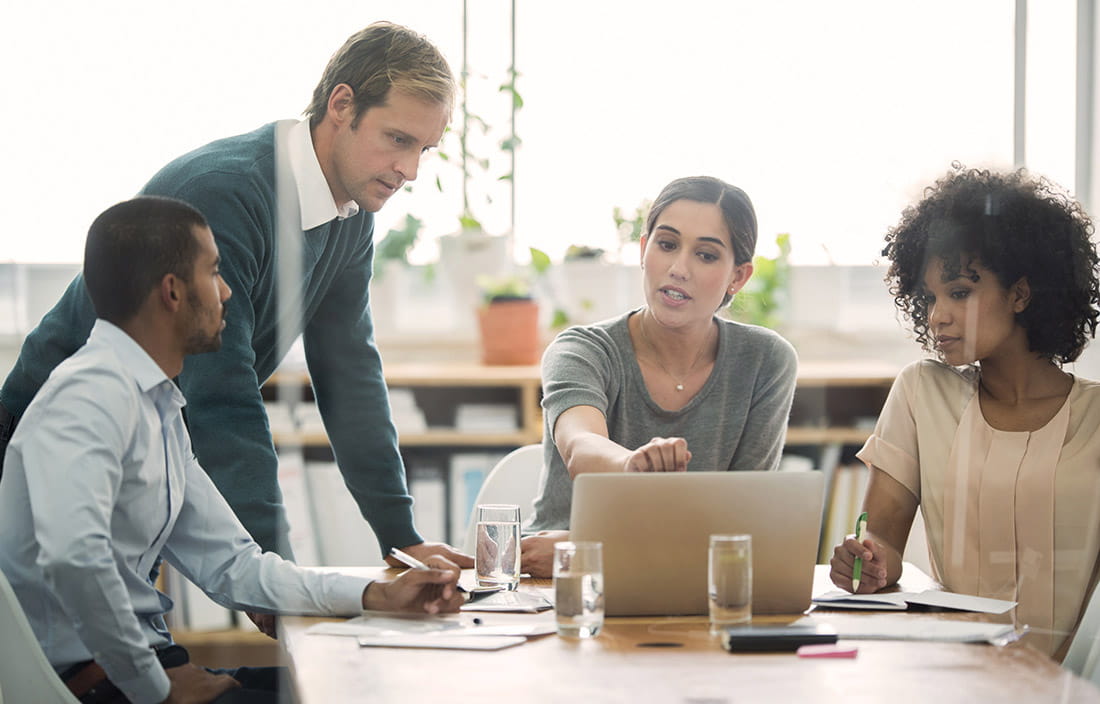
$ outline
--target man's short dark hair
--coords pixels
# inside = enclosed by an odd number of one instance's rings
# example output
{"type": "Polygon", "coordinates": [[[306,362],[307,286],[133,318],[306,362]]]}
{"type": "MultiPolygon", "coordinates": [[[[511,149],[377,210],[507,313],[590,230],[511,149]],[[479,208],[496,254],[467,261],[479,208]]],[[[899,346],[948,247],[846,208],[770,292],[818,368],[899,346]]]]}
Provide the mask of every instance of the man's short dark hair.
{"type": "Polygon", "coordinates": [[[142,196],[115,205],[100,214],[90,227],[85,248],[83,277],[98,317],[115,324],[123,324],[134,317],[151,291],[159,285],[164,276],[170,273],[185,281],[190,281],[199,246],[194,229],[208,226],[202,214],[185,202],[164,197],[142,196]]]}

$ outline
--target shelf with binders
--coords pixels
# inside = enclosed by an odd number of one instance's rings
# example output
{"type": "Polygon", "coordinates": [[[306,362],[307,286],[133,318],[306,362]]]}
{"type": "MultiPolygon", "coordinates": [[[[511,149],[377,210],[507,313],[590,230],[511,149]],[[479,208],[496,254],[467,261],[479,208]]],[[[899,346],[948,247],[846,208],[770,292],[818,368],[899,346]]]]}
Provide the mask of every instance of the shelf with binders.
{"type": "Polygon", "coordinates": [[[825,472],[825,505],[818,559],[821,563],[827,561],[833,547],[849,531],[861,505],[867,477],[866,468],[854,455],[870,436],[898,371],[894,365],[863,360],[856,362],[801,363],[784,453],[811,458],[814,468],[825,472]]]}
{"type": "MultiPolygon", "coordinates": [[[[428,448],[515,447],[541,441],[542,430],[540,369],[536,366],[492,366],[443,362],[386,365],[385,378],[390,391],[393,414],[402,449],[417,447],[428,448]]],[[[328,440],[311,405],[313,401],[308,375],[301,373],[276,373],[264,386],[264,397],[271,402],[277,402],[277,388],[289,383],[301,390],[301,401],[292,411],[296,417],[291,424],[272,422],[275,445],[298,444],[307,447],[328,446],[328,440]]]]}
{"type": "MultiPolygon", "coordinates": [[[[427,540],[451,542],[464,538],[467,519],[483,479],[501,457],[517,447],[542,441],[541,383],[539,366],[487,366],[478,364],[438,362],[385,365],[385,378],[390,394],[390,402],[413,504],[414,518],[419,531],[427,540]]],[[[301,539],[294,552],[314,558],[316,564],[339,564],[338,554],[352,557],[325,535],[355,533],[361,542],[373,540],[364,521],[353,515],[354,526],[326,527],[334,515],[352,515],[356,513],[339,475],[312,393],[306,372],[279,373],[265,384],[264,392],[275,443],[280,453],[281,483],[290,494],[301,493],[302,499],[287,499],[294,542],[294,526],[310,523],[315,527],[313,539],[299,532],[301,539]],[[326,511],[319,521],[314,505],[319,501],[343,508],[337,512],[326,511]],[[287,387],[301,399],[290,403],[279,400],[278,389],[287,387]],[[300,471],[289,458],[293,448],[301,448],[300,471]],[[307,504],[295,519],[292,505],[307,504]]]]}

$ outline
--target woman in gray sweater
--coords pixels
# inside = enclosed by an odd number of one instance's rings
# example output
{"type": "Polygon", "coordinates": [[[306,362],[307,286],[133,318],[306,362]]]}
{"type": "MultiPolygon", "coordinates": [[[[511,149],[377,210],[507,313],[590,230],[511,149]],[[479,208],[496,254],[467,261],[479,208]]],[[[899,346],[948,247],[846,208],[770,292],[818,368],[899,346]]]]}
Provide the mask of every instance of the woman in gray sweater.
{"type": "Polygon", "coordinates": [[[567,329],[547,348],[542,361],[545,460],[542,486],[522,549],[523,569],[535,576],[549,576],[554,542],[567,539],[573,477],[585,472],[715,471],[775,470],[778,466],[795,386],[797,359],[792,346],[771,330],[721,319],[715,315],[749,281],[757,235],[756,217],[751,201],[741,189],[709,176],[677,179],[665,187],[651,207],[641,245],[645,306],[604,322],[567,329]]]}

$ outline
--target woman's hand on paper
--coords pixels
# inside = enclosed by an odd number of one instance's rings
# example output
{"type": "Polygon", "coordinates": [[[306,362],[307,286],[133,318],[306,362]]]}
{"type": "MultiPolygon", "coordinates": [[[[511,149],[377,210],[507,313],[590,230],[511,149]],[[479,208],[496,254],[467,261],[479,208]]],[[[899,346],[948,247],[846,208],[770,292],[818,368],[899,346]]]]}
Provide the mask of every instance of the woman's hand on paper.
{"type": "Polygon", "coordinates": [[[687,465],[691,458],[691,453],[688,448],[686,439],[677,437],[669,438],[655,437],[628,455],[625,462],[624,471],[629,472],[682,472],[687,470],[687,465]]]}

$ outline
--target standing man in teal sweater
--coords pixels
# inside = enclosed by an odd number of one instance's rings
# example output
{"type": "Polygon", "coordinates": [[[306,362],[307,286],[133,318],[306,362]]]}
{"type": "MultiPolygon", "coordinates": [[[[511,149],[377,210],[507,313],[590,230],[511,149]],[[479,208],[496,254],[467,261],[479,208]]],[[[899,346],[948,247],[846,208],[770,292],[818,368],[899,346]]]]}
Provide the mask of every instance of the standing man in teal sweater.
{"type": "MultiPolygon", "coordinates": [[[[228,302],[227,326],[219,353],[189,357],[177,381],[188,401],[187,418],[196,456],[261,548],[289,556],[285,513],[277,480],[277,457],[259,390],[273,372],[296,335],[279,334],[280,323],[302,334],[315,395],[339,468],[364,517],[370,522],[385,555],[394,546],[421,558],[438,553],[463,566],[472,566],[472,559],[444,544],[426,543],[416,531],[370,312],[368,285],[372,274],[374,213],[405,183],[415,180],[421,155],[438,144],[451,114],[456,87],[449,64],[427,38],[399,25],[378,22],[351,36],[331,59],[313,95],[306,120],[271,123],[250,133],[216,141],[170,162],[148,182],[142,193],[175,198],[190,203],[206,216],[221,252],[223,277],[235,294],[228,302]],[[296,281],[279,280],[280,247],[300,247],[301,275],[296,281]],[[291,285],[300,302],[300,322],[276,306],[278,285],[291,285]],[[277,233],[276,211],[292,213],[289,237],[277,233]],[[290,195],[277,207],[276,182],[290,195]]],[[[0,455],[13,427],[53,368],[85,344],[96,316],[80,275],[25,341],[18,360],[0,391],[0,425],[9,429],[0,442],[0,455]]],[[[365,561],[374,551],[363,545],[365,561]]]]}

